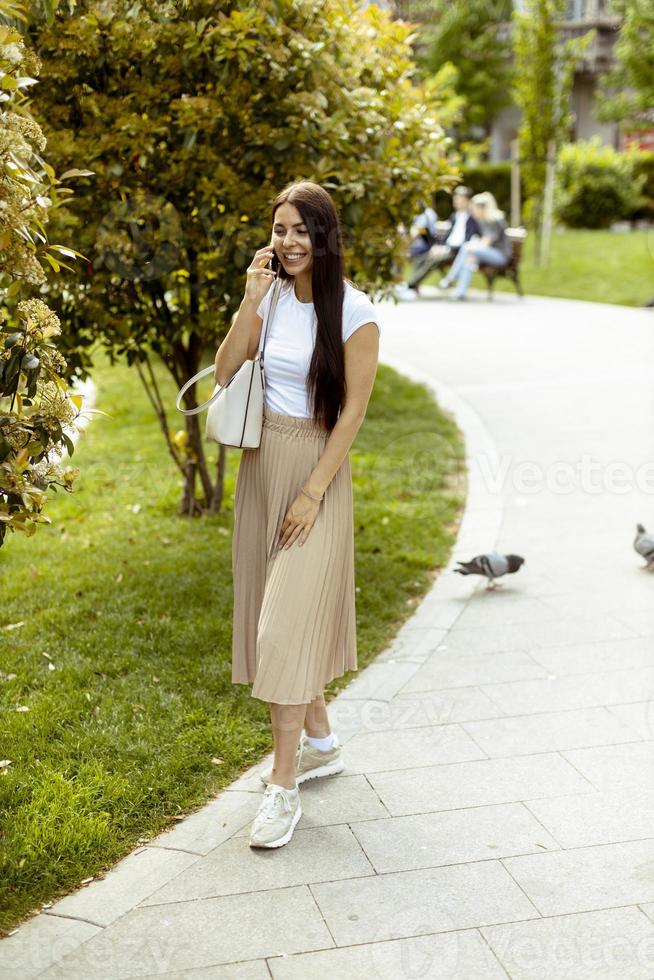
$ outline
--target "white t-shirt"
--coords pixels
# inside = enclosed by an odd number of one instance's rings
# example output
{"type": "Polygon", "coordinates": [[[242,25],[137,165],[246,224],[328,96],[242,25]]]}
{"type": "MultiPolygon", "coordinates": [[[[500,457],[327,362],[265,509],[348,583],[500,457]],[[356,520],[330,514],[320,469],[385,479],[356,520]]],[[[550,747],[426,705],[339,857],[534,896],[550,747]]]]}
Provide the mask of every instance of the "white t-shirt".
{"type": "MultiPolygon", "coordinates": [[[[295,294],[295,279],[290,279],[282,285],[272,320],[268,325],[264,358],[265,391],[263,404],[271,410],[296,417],[313,417],[306,382],[317,333],[317,322],[313,303],[300,303],[295,294]]],[[[367,295],[344,280],[343,323],[343,344],[347,341],[357,328],[368,322],[375,322],[381,334],[381,323],[375,307],[367,295]]],[[[268,310],[274,286],[273,282],[256,311],[264,320],[259,345],[259,352],[263,345],[266,314],[268,310]]]]}
{"type": "Polygon", "coordinates": [[[459,210],[456,215],[452,228],[446,241],[447,244],[453,247],[460,247],[464,244],[467,224],[469,213],[465,210],[459,210]]]}

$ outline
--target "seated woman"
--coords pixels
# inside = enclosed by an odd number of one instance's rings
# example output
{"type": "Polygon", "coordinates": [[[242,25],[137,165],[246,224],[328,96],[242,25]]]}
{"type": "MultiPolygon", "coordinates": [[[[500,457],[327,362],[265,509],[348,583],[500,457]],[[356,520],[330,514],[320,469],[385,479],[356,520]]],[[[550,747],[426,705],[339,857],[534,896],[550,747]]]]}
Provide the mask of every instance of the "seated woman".
{"type": "Polygon", "coordinates": [[[447,275],[439,282],[439,288],[447,288],[456,282],[454,298],[464,300],[474,271],[478,269],[480,264],[485,264],[502,267],[509,262],[511,254],[511,243],[506,234],[506,223],[504,212],[498,209],[494,196],[489,192],[483,192],[473,196],[471,202],[472,213],[481,229],[481,237],[475,236],[461,247],[447,275]]]}

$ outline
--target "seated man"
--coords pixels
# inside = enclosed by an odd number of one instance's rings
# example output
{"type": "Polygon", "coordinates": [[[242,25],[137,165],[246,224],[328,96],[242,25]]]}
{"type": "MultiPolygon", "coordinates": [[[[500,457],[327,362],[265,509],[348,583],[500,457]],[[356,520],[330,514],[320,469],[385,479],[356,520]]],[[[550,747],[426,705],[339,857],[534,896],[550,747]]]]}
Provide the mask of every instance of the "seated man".
{"type": "Polygon", "coordinates": [[[453,261],[462,245],[476,235],[480,234],[479,227],[470,209],[471,189],[462,185],[454,189],[453,200],[454,210],[449,219],[449,226],[444,242],[436,242],[417,255],[413,273],[408,284],[399,286],[396,292],[399,298],[410,299],[417,297],[419,285],[431,271],[448,262],[453,261]]]}
{"type": "Polygon", "coordinates": [[[465,299],[473,273],[483,264],[491,265],[497,268],[503,268],[510,261],[512,246],[506,232],[507,225],[504,212],[499,209],[493,195],[489,192],[483,192],[472,197],[472,208],[480,233],[462,246],[448,273],[438,284],[440,289],[446,289],[456,282],[454,298],[461,300],[465,299]]]}

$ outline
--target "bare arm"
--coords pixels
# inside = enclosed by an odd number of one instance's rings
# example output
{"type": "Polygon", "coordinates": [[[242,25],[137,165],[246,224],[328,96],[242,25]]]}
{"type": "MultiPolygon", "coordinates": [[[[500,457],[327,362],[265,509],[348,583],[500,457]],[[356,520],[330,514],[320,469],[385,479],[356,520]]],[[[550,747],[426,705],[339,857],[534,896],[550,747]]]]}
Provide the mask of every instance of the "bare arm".
{"type": "MultiPolygon", "coordinates": [[[[375,378],[378,360],[379,330],[373,321],[359,327],[344,345],[345,363],[346,396],[336,423],[331,431],[319,460],[308,479],[303,485],[308,494],[314,497],[321,497],[344,461],[364,419],[375,378]]],[[[280,529],[278,543],[280,547],[287,549],[296,541],[302,547],[317,517],[321,504],[319,500],[312,500],[300,491],[289,508],[280,529]]]]}
{"type": "Polygon", "coordinates": [[[254,358],[258,348],[263,321],[256,311],[261,301],[272,286],[276,274],[266,267],[273,253],[272,244],[256,251],[251,263],[247,270],[247,281],[243,298],[226,336],[220,345],[215,356],[214,371],[215,384],[223,385],[237,372],[246,360],[254,358]]]}
{"type": "Polygon", "coordinates": [[[309,493],[318,496],[323,494],[344,460],[364,420],[376,375],[379,350],[379,329],[373,321],[358,328],[344,345],[345,363],[346,395],[339,417],[328,438],[320,458],[309,478],[303,485],[309,493]]]}
{"type": "Polygon", "coordinates": [[[261,317],[256,313],[257,304],[255,300],[244,297],[234,318],[231,327],[218,349],[215,358],[214,383],[222,385],[242,366],[246,359],[254,358],[257,351],[263,322],[261,317]]]}

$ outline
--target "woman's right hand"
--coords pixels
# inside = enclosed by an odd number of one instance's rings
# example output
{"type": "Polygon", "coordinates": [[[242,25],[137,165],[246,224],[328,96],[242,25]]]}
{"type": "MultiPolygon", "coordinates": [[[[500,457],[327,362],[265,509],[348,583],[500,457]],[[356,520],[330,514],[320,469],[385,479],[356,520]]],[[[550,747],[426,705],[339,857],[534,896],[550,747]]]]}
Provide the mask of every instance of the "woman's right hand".
{"type": "Polygon", "coordinates": [[[267,267],[274,253],[274,248],[270,245],[257,250],[250,265],[247,269],[247,277],[244,298],[252,301],[258,306],[268,291],[272,282],[276,279],[277,273],[267,267]]]}

